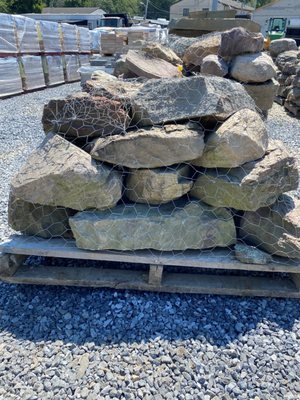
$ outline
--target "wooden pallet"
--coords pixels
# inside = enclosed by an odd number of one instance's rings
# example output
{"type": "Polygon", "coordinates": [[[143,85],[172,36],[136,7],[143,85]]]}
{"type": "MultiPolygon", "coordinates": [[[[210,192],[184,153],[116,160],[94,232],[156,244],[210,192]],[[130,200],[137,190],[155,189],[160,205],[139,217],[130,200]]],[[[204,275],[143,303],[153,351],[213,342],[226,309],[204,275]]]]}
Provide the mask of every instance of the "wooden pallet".
{"type": "Polygon", "coordinates": [[[25,236],[13,236],[6,241],[0,244],[1,255],[0,262],[0,280],[11,283],[75,286],[96,287],[105,287],[119,289],[129,289],[165,292],[215,294],[249,296],[262,296],[300,298],[300,262],[274,257],[273,262],[267,265],[249,264],[242,263],[235,259],[232,249],[218,249],[211,251],[160,252],[147,250],[134,252],[124,251],[90,251],[78,249],[73,240],[55,239],[48,240],[25,236]],[[30,255],[61,258],[122,262],[149,265],[149,270],[137,270],[80,266],[80,261],[76,267],[64,266],[29,266],[24,264],[24,260],[30,255]],[[198,269],[248,271],[273,272],[274,277],[264,276],[251,276],[217,275],[174,272],[164,272],[164,266],[171,266],[190,267],[198,269]],[[283,272],[289,275],[285,278],[281,278],[278,274],[283,272]]]}

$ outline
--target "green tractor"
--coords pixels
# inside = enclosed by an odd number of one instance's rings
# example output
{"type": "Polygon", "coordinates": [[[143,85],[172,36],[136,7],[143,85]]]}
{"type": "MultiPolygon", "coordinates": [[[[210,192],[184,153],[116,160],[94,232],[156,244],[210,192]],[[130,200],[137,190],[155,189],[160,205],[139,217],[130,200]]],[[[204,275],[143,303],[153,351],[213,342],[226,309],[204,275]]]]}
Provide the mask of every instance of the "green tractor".
{"type": "Polygon", "coordinates": [[[280,39],[285,37],[286,28],[287,24],[287,18],[276,17],[274,18],[270,18],[269,20],[267,32],[267,39],[269,39],[269,42],[274,41],[272,40],[280,39]]]}
{"type": "Polygon", "coordinates": [[[287,19],[289,18],[277,17],[273,17],[268,20],[268,28],[266,33],[265,48],[268,49],[270,42],[277,39],[286,38],[291,38],[295,40],[298,46],[300,45],[300,18],[298,17],[287,19]]]}

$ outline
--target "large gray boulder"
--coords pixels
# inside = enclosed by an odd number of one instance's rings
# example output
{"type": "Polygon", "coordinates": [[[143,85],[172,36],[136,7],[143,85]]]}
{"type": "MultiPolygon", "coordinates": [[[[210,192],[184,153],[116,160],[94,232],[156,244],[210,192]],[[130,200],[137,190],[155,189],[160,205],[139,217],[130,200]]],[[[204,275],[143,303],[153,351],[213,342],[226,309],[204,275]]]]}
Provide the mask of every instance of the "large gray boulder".
{"type": "Polygon", "coordinates": [[[219,52],[219,55],[223,57],[234,56],[247,53],[257,53],[263,50],[264,42],[264,36],[260,33],[252,32],[248,31],[242,27],[237,27],[228,31],[222,32],[221,36],[221,40],[219,52]]]}
{"type": "Polygon", "coordinates": [[[190,69],[193,67],[201,67],[204,58],[207,56],[212,54],[217,55],[219,54],[220,45],[221,41],[221,33],[217,32],[212,34],[204,35],[197,41],[193,43],[190,47],[187,48],[184,54],[183,61],[186,66],[190,69]]]}
{"type": "Polygon", "coordinates": [[[118,205],[113,211],[101,212],[81,212],[70,218],[69,222],[78,248],[93,250],[127,250],[152,249],[166,251],[193,249],[200,249],[229,246],[235,243],[236,239],[235,227],[231,213],[225,209],[214,209],[198,201],[193,201],[186,203],[181,202],[176,204],[172,203],[153,207],[143,204],[136,204],[133,208],[125,205],[118,205]]]}
{"type": "Polygon", "coordinates": [[[237,112],[227,119],[215,132],[209,133],[207,137],[204,151],[201,157],[191,162],[194,166],[200,166],[208,168],[232,168],[240,166],[246,162],[256,160],[264,156],[268,145],[268,136],[266,126],[257,112],[248,109],[244,109],[237,112]]]}
{"type": "Polygon", "coordinates": [[[216,55],[212,54],[207,56],[203,59],[201,66],[201,72],[202,74],[218,76],[223,77],[228,74],[228,65],[223,59],[216,55]]]}
{"type": "Polygon", "coordinates": [[[191,124],[181,125],[166,125],[163,127],[155,127],[129,132],[125,135],[116,135],[106,138],[96,140],[90,154],[95,159],[117,165],[125,166],[131,168],[153,168],[171,165],[191,160],[198,157],[202,154],[204,147],[204,137],[203,132],[198,124],[191,124]]]}
{"type": "Polygon", "coordinates": [[[58,206],[58,207],[33,204],[20,199],[16,198],[11,194],[9,199],[8,208],[8,224],[13,229],[27,235],[32,235],[44,238],[60,237],[71,238],[72,234],[68,221],[70,217],[74,215],[76,211],[66,208],[58,206]]]}
{"type": "Polygon", "coordinates": [[[75,210],[98,209],[104,209],[114,207],[121,197],[122,187],[122,178],[121,174],[110,167],[97,162],[91,158],[89,154],[70,143],[58,135],[49,134],[41,144],[30,156],[25,164],[11,182],[11,189],[12,195],[19,199],[35,204],[67,207],[75,210]]]}
{"type": "Polygon", "coordinates": [[[210,205],[217,207],[227,207],[234,208],[238,210],[255,211],[260,208],[274,203],[280,194],[297,189],[299,177],[296,159],[291,155],[290,151],[286,150],[280,141],[271,141],[265,157],[257,161],[249,162],[238,168],[226,169],[207,169],[200,173],[191,191],[191,195],[201,200],[210,205]]]}
{"type": "Polygon", "coordinates": [[[251,83],[254,82],[264,82],[270,80],[276,76],[276,68],[272,60],[272,58],[264,53],[255,53],[253,54],[246,54],[237,56],[233,59],[231,64],[230,75],[235,79],[241,82],[251,83]]]}
{"type": "Polygon", "coordinates": [[[174,78],[172,79],[150,80],[141,87],[136,94],[132,97],[131,102],[133,113],[133,122],[140,126],[146,126],[160,124],[168,122],[205,117],[225,119],[235,112],[244,108],[255,109],[255,103],[239,83],[221,77],[199,75],[194,77],[178,79],[174,78]]]}
{"type": "Polygon", "coordinates": [[[259,247],[273,255],[291,258],[300,258],[300,201],[287,195],[281,195],[278,199],[272,206],[262,208],[254,212],[245,212],[241,220],[239,235],[244,240],[259,247]]]}
{"type": "Polygon", "coordinates": [[[166,203],[179,198],[188,192],[189,192],[193,185],[193,181],[190,179],[192,172],[188,165],[176,165],[166,168],[142,169],[131,169],[126,179],[125,188],[126,186],[125,194],[129,200],[140,203],[153,204],[153,205],[166,203]]]}
{"type": "Polygon", "coordinates": [[[126,63],[130,71],[139,77],[159,79],[160,78],[166,78],[179,77],[179,72],[177,67],[170,63],[162,59],[153,57],[153,56],[145,52],[141,51],[129,50],[126,56],[126,63]]]}
{"type": "Polygon", "coordinates": [[[286,51],[294,50],[298,50],[297,44],[295,40],[290,38],[285,38],[281,39],[273,40],[270,44],[269,49],[271,56],[275,58],[276,57],[280,54],[286,51]]]}
{"type": "Polygon", "coordinates": [[[272,108],[275,97],[277,93],[278,87],[279,86],[276,80],[273,79],[259,84],[254,83],[250,84],[246,83],[243,85],[248,94],[252,97],[256,105],[261,111],[266,112],[272,108]]]}
{"type": "Polygon", "coordinates": [[[81,92],[69,96],[64,99],[57,99],[51,100],[44,108],[42,120],[45,133],[51,132],[64,134],[69,137],[87,137],[92,138],[105,136],[124,132],[129,125],[130,119],[126,108],[122,102],[104,97],[88,95],[89,94],[81,92]]]}

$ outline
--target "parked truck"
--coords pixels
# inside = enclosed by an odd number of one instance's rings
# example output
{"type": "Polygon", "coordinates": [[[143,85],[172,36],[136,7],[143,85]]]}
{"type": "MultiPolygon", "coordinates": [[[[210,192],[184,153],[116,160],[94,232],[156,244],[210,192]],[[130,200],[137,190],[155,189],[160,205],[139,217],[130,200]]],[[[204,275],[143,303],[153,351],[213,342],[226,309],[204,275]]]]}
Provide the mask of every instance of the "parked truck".
{"type": "Polygon", "coordinates": [[[99,28],[113,28],[130,27],[132,24],[128,17],[128,15],[124,13],[112,13],[108,14],[104,14],[104,17],[100,19],[99,24],[99,28]]]}

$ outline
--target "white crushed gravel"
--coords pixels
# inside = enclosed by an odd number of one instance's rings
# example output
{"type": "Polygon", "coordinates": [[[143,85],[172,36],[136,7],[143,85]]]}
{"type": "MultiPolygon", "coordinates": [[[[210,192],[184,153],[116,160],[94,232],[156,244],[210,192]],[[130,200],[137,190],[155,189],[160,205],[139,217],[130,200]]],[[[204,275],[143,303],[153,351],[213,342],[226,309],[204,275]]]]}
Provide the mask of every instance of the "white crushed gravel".
{"type": "MultiPolygon", "coordinates": [[[[55,287],[19,286],[0,283],[0,399],[7,400],[13,399],[32,400],[49,399],[53,400],[72,399],[121,399],[244,400],[296,400],[300,398],[300,302],[292,300],[237,298],[217,296],[183,295],[55,287]]],[[[78,84],[66,85],[0,101],[0,142],[1,146],[0,163],[0,240],[10,234],[6,218],[7,197],[10,179],[44,135],[40,121],[44,103],[58,95],[66,95],[80,88],[78,84]]],[[[281,107],[275,104],[269,115],[268,128],[271,136],[282,140],[300,154],[300,122],[286,114],[281,107]]]]}

